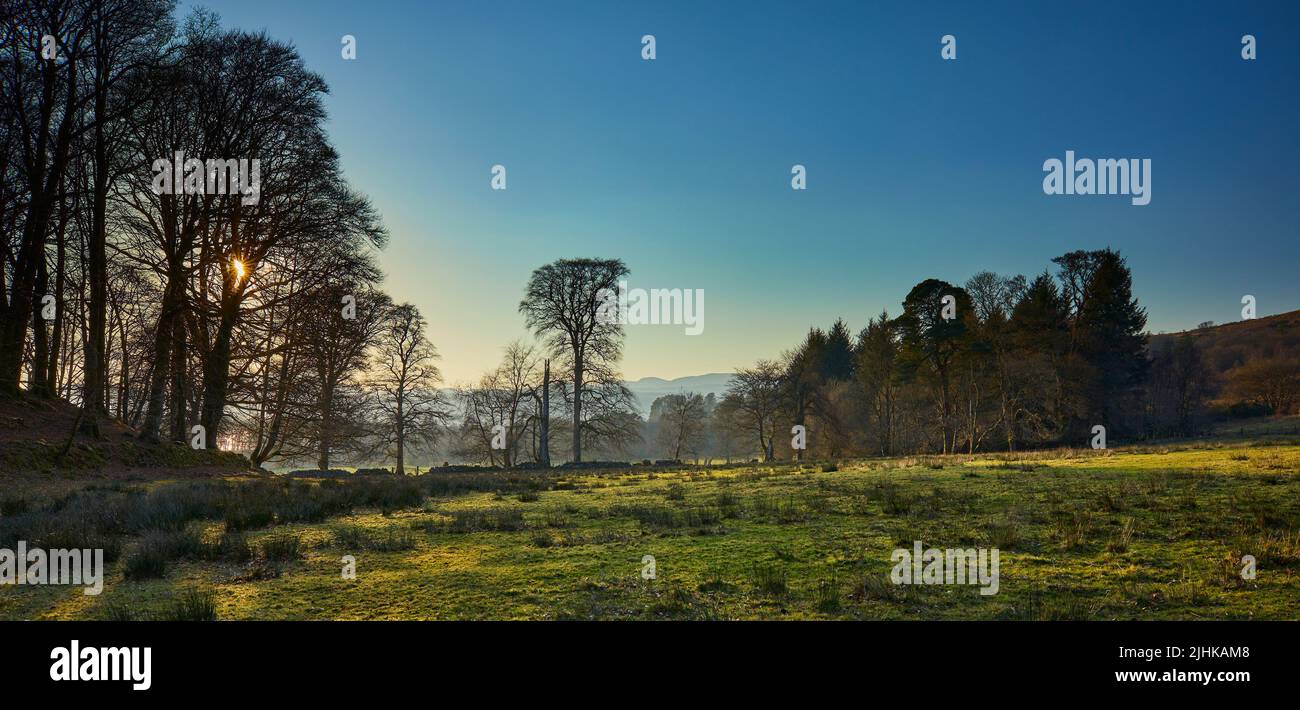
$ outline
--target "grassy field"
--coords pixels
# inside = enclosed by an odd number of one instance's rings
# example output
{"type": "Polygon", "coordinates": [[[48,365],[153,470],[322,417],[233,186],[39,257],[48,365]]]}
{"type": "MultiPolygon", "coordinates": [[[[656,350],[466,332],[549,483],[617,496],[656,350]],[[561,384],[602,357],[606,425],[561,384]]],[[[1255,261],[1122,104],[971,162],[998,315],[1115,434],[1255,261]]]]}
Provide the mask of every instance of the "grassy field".
{"type": "Polygon", "coordinates": [[[399,480],[312,483],[262,480],[95,485],[75,493],[5,494],[0,541],[99,541],[118,551],[99,597],[66,587],[0,586],[0,618],[440,619],[1300,619],[1300,446],[1292,439],[1113,450],[1038,452],[1020,455],[938,457],[725,467],[504,474],[436,474],[399,480]],[[938,548],[998,547],[1001,555],[1000,593],[982,597],[977,586],[897,586],[890,583],[891,552],[917,541],[938,548]],[[1243,554],[1257,558],[1257,578],[1241,579],[1243,554]],[[356,579],[342,576],[344,555],[356,558],[356,579]],[[642,579],[645,555],[655,559],[656,579],[642,579]],[[62,529],[76,520],[78,534],[62,529]]]}

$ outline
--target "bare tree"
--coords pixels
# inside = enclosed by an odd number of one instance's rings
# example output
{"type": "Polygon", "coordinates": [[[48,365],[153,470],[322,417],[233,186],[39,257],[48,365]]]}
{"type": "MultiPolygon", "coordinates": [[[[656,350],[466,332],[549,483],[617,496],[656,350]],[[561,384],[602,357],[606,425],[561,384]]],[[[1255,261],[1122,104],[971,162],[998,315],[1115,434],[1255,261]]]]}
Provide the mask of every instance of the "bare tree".
{"type": "Polygon", "coordinates": [[[748,449],[742,442],[748,438],[748,422],[745,414],[738,406],[738,402],[735,398],[723,397],[714,409],[709,420],[709,431],[714,453],[723,457],[726,463],[731,463],[734,458],[748,449]]]}
{"type": "Polygon", "coordinates": [[[532,391],[534,402],[537,409],[537,420],[536,435],[534,443],[534,459],[544,468],[550,468],[550,392],[552,385],[550,365],[550,359],[545,359],[543,363],[543,374],[540,386],[532,391]]]}
{"type": "Polygon", "coordinates": [[[764,460],[772,460],[774,453],[774,441],[776,430],[776,420],[783,404],[783,366],[775,361],[764,360],[747,369],[739,369],[730,383],[724,401],[729,401],[728,407],[734,407],[748,422],[751,434],[755,434],[764,460]]]}
{"type": "Polygon", "coordinates": [[[1280,416],[1290,414],[1300,399],[1300,361],[1293,358],[1273,357],[1251,361],[1231,371],[1229,385],[1231,393],[1241,400],[1257,404],[1273,415],[1280,416]]]}
{"type": "Polygon", "coordinates": [[[704,397],[694,392],[661,396],[654,404],[661,405],[662,414],[658,420],[658,442],[671,456],[672,460],[681,460],[682,452],[697,454],[702,450],[707,432],[707,425],[710,412],[704,397]]]}
{"type": "Polygon", "coordinates": [[[581,462],[583,432],[592,425],[584,425],[584,404],[607,409],[618,394],[610,387],[611,377],[595,380],[589,376],[595,369],[608,373],[621,357],[622,327],[618,320],[600,317],[599,309],[609,293],[617,289],[619,280],[630,273],[624,263],[615,259],[563,259],[536,269],[527,284],[525,297],[518,306],[527,326],[544,341],[551,351],[566,362],[572,382],[570,406],[572,414],[572,461],[581,462]],[[601,386],[591,387],[592,380],[601,382],[601,386]]]}
{"type": "Polygon", "coordinates": [[[25,197],[16,244],[6,232],[4,239],[5,270],[4,298],[0,298],[0,394],[17,396],[26,345],[27,327],[35,312],[36,285],[45,261],[49,229],[73,154],[74,144],[87,125],[83,117],[91,93],[82,77],[90,34],[88,18],[81,3],[73,0],[12,0],[0,9],[0,57],[0,123],[5,124],[6,140],[16,147],[13,172],[25,197]],[[46,35],[55,38],[54,57],[43,56],[46,35]]]}
{"type": "Polygon", "coordinates": [[[385,417],[380,439],[395,453],[395,473],[405,474],[406,451],[410,443],[424,444],[432,442],[440,425],[449,418],[445,401],[437,387],[441,380],[441,374],[433,362],[439,356],[425,336],[426,321],[415,306],[407,303],[394,307],[377,345],[378,373],[370,380],[377,391],[377,405],[385,417]]]}
{"type": "Polygon", "coordinates": [[[315,393],[313,405],[314,431],[311,437],[317,452],[317,467],[322,470],[328,470],[335,451],[357,450],[370,433],[367,426],[367,405],[361,381],[369,363],[370,350],[387,323],[392,302],[386,295],[363,286],[338,283],[321,289],[312,300],[308,320],[316,325],[306,333],[306,350],[313,369],[312,377],[315,393]]]}
{"type": "Polygon", "coordinates": [[[127,123],[124,119],[133,101],[131,80],[159,61],[173,30],[171,15],[175,0],[104,0],[90,4],[88,13],[91,102],[94,117],[90,137],[90,230],[87,236],[89,300],[87,332],[84,341],[84,361],[83,406],[89,431],[99,436],[98,417],[108,414],[105,398],[108,358],[108,305],[107,230],[108,202],[112,182],[126,173],[131,156],[126,147],[127,123]]]}
{"type": "Polygon", "coordinates": [[[476,387],[461,388],[460,393],[463,413],[461,454],[479,460],[486,460],[496,466],[499,456],[501,466],[510,467],[518,464],[524,438],[534,430],[540,411],[537,404],[544,377],[538,370],[538,360],[532,347],[516,341],[506,347],[503,359],[497,368],[483,376],[476,387]]]}

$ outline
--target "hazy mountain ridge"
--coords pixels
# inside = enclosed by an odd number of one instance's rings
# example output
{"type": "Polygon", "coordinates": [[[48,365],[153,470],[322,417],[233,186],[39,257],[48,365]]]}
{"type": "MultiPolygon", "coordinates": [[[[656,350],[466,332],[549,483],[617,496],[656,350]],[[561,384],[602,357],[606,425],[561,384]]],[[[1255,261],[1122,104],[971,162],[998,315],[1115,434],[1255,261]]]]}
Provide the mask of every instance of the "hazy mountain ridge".
{"type": "Polygon", "coordinates": [[[666,379],[652,376],[624,382],[637,398],[639,413],[644,417],[648,417],[653,400],[661,396],[686,392],[693,392],[703,395],[714,393],[717,397],[721,397],[734,375],[730,373],[710,373],[700,375],[686,376],[673,379],[666,379]]]}

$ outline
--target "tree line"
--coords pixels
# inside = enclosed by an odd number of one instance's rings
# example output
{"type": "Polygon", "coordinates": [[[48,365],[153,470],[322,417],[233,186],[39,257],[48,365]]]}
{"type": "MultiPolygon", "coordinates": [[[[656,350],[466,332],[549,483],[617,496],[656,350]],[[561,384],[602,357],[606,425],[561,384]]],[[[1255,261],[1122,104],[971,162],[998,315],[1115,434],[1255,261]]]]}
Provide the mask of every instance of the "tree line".
{"type": "MultiPolygon", "coordinates": [[[[842,319],[825,330],[813,327],[799,345],[777,358],[740,369],[710,417],[690,425],[722,442],[711,453],[727,456],[739,436],[749,441],[743,450],[767,457],[968,453],[1054,446],[1088,446],[1096,426],[1104,426],[1109,441],[1186,437],[1203,433],[1213,413],[1211,403],[1219,395],[1263,407],[1255,413],[1290,414],[1300,390],[1300,365],[1294,357],[1232,362],[1230,376],[1217,375],[1193,334],[1150,340],[1146,332],[1146,314],[1133,293],[1131,271],[1119,251],[1105,249],[1069,252],[1052,260],[1055,268],[1030,279],[980,271],[960,286],[936,279],[923,280],[909,291],[896,318],[883,311],[854,336],[842,319]],[[807,449],[791,449],[793,425],[806,427],[807,449]]],[[[682,417],[668,416],[669,428],[682,428],[682,417]]]]}
{"type": "Polygon", "coordinates": [[[17,0],[0,4],[0,251],[5,296],[0,302],[0,396],[69,400],[81,408],[80,428],[93,437],[110,418],[129,424],[143,442],[176,441],[243,450],[257,466],[273,460],[310,458],[326,469],[341,455],[351,459],[390,455],[402,466],[404,450],[429,436],[447,412],[424,320],[413,306],[393,302],[382,290],[375,255],[388,235],[371,203],[348,185],[324,128],[326,86],[291,46],[260,34],[222,28],[217,17],[200,9],[178,22],[173,0],[17,0]]]}
{"type": "Polygon", "coordinates": [[[1006,451],[1054,446],[1089,446],[1099,425],[1111,443],[1204,434],[1213,417],[1234,414],[1247,405],[1254,413],[1291,414],[1300,391],[1300,369],[1293,358],[1234,356],[1226,376],[1209,361],[1216,351],[1199,344],[1195,333],[1153,338],[1146,331],[1146,313],[1134,295],[1132,272],[1120,252],[1108,249],[1071,251],[1052,260],[1052,267],[1032,278],[981,271],[960,285],[937,279],[922,280],[906,294],[897,317],[882,311],[855,335],[842,318],[826,329],[812,327],[797,346],[776,357],[737,370],[724,394],[685,392],[658,397],[644,420],[635,414],[616,373],[622,330],[595,318],[600,288],[611,288],[627,270],[620,261],[563,260],[535,271],[520,308],[540,339],[540,348],[517,343],[509,347],[501,367],[464,392],[470,441],[454,451],[460,458],[498,465],[549,464],[552,446],[544,427],[562,427],[575,442],[569,460],[580,460],[579,435],[590,435],[606,457],[700,461],[1006,451]],[[546,381],[565,395],[559,402],[570,422],[541,406],[546,381]],[[490,431],[496,424],[513,433],[509,452],[492,451],[490,431]],[[561,358],[562,368],[539,380],[537,360],[547,355],[561,358]],[[803,427],[803,448],[794,447],[796,426],[803,427]],[[598,384],[584,378],[584,373],[598,373],[598,384]]]}

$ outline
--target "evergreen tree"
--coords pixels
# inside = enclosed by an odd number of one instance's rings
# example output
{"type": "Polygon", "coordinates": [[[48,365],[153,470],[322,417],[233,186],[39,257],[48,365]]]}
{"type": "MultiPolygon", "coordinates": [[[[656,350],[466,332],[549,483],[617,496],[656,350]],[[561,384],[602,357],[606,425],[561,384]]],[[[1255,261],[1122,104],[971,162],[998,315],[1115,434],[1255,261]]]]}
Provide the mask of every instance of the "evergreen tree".
{"type": "Polygon", "coordinates": [[[1069,345],[1069,318],[1067,302],[1050,274],[1044,273],[1033,280],[1022,298],[1017,303],[1011,315],[1011,346],[1022,374],[1021,403],[1014,413],[1014,425],[1020,434],[1040,443],[1060,439],[1065,425],[1065,407],[1064,375],[1069,345]]]}
{"type": "Polygon", "coordinates": [[[952,388],[954,360],[966,344],[968,329],[964,314],[971,314],[972,304],[964,289],[938,279],[927,279],[913,288],[903,302],[903,313],[896,322],[901,344],[900,365],[905,379],[921,379],[931,388],[938,412],[943,453],[951,452],[955,441],[954,412],[955,403],[952,388]],[[953,296],[954,318],[944,318],[945,296],[953,296]]]}
{"type": "Polygon", "coordinates": [[[1146,313],[1132,293],[1132,278],[1130,269],[1118,252],[1108,249],[1093,253],[1096,265],[1087,284],[1075,327],[1079,353],[1090,366],[1091,377],[1081,383],[1086,420],[1083,425],[1101,424],[1109,427],[1125,426],[1120,414],[1133,411],[1133,405],[1145,380],[1149,362],[1146,353],[1146,313]]]}
{"type": "Polygon", "coordinates": [[[821,375],[824,380],[845,380],[852,376],[854,365],[854,356],[850,331],[842,319],[837,319],[826,335],[826,339],[821,361],[821,375]]]}
{"type": "Polygon", "coordinates": [[[893,454],[899,395],[897,368],[898,352],[898,340],[895,326],[887,311],[883,311],[878,317],[872,319],[859,335],[856,351],[856,380],[867,405],[867,411],[875,426],[876,439],[880,455],[887,456],[893,454]]]}

